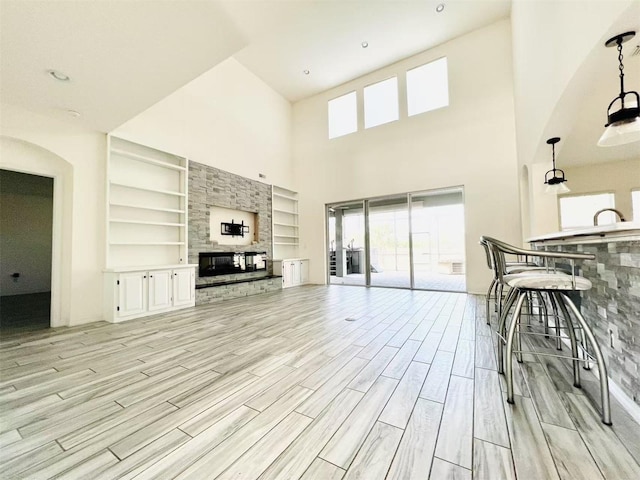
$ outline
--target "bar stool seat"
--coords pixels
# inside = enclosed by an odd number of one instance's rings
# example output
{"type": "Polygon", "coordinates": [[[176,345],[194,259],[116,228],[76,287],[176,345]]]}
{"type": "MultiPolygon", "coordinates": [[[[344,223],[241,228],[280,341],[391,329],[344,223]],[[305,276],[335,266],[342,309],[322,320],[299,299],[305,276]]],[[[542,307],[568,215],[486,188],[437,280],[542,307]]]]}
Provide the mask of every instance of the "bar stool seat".
{"type": "MultiPolygon", "coordinates": [[[[521,335],[536,334],[527,330],[521,331],[524,304],[527,300],[531,307],[531,296],[539,298],[539,305],[544,311],[545,336],[548,336],[548,318],[546,305],[547,300],[553,308],[553,316],[556,321],[556,338],[558,351],[562,342],[560,318],[564,320],[571,345],[571,356],[562,356],[573,361],[574,387],[580,387],[580,372],[579,363],[584,362],[588,367],[588,358],[593,358],[597,364],[599,376],[601,400],[602,422],[610,426],[611,420],[608,377],[604,357],[592,330],[569,295],[573,293],[590,290],[593,284],[587,279],[575,274],[575,260],[594,260],[595,256],[591,254],[567,252],[532,251],[513,246],[490,237],[483,236],[480,241],[490,256],[490,263],[494,270],[494,283],[497,287],[496,302],[499,306],[498,339],[498,371],[505,374],[507,387],[507,403],[515,402],[513,379],[513,355],[521,362],[523,353],[521,335]],[[544,269],[522,270],[516,273],[508,267],[505,258],[506,254],[536,258],[544,264],[544,269]],[[560,259],[564,261],[569,260],[570,268],[566,273],[556,268],[555,261],[560,259]],[[509,292],[503,304],[499,303],[503,286],[508,288],[509,292]],[[578,326],[583,338],[579,343],[575,330],[578,326]],[[586,349],[588,342],[592,348],[592,353],[586,349]],[[579,356],[581,346],[584,359],[579,356]]],[[[537,355],[561,356],[545,352],[528,352],[537,355]]]]}
{"type": "Polygon", "coordinates": [[[592,285],[591,281],[583,277],[579,276],[572,277],[564,273],[541,273],[543,274],[528,273],[524,274],[523,273],[505,275],[503,279],[508,286],[512,288],[520,288],[536,290],[562,290],[569,291],[573,290],[584,291],[591,289],[592,285]]]}

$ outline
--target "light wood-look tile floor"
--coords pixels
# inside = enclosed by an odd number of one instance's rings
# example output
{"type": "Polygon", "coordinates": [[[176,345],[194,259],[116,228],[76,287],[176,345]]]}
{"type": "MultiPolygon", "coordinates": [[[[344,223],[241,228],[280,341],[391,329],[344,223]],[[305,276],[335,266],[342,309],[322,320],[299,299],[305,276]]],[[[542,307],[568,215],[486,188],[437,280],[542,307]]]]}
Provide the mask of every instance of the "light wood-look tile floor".
{"type": "Polygon", "coordinates": [[[532,356],[516,368],[517,396],[515,406],[504,403],[504,380],[497,374],[490,330],[485,324],[482,298],[461,294],[335,286],[309,286],[246,298],[118,324],[97,323],[79,327],[2,335],[0,391],[1,478],[128,479],[212,478],[309,479],[550,479],[640,479],[640,428],[614,403],[614,428],[603,426],[590,400],[595,382],[585,379],[583,389],[575,389],[567,379],[569,367],[559,360],[539,362],[532,356]]]}

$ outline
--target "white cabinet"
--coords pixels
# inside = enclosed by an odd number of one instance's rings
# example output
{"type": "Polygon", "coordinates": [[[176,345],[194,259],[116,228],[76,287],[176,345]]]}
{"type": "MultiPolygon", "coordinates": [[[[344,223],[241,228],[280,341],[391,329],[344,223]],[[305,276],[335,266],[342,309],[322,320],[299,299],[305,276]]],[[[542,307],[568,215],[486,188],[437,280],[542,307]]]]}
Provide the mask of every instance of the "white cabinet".
{"type": "Polygon", "coordinates": [[[172,270],[158,270],[149,272],[148,291],[148,310],[153,311],[166,309],[172,307],[172,270]]]}
{"type": "Polygon", "coordinates": [[[104,313],[106,321],[116,322],[163,312],[175,310],[195,305],[195,265],[176,265],[171,268],[138,270],[128,269],[113,269],[105,272],[105,309],[104,313]]]}
{"type": "Polygon", "coordinates": [[[173,306],[191,305],[194,299],[195,277],[193,269],[180,269],[173,272],[173,306]]]}
{"type": "Polygon", "coordinates": [[[125,316],[138,315],[144,312],[147,306],[145,291],[146,281],[146,272],[134,272],[130,273],[124,273],[120,275],[117,281],[118,301],[116,308],[119,316],[125,316]]]}
{"type": "Polygon", "coordinates": [[[285,259],[283,260],[274,260],[273,264],[274,274],[282,277],[283,284],[283,288],[285,288],[302,285],[308,283],[309,271],[309,259],[285,259]]]}

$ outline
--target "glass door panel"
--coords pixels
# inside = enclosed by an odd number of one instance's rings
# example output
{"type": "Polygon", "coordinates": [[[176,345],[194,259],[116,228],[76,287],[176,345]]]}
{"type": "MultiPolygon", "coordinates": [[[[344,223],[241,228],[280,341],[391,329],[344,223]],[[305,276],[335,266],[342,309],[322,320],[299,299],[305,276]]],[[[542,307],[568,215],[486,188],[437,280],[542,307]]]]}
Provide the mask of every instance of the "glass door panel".
{"type": "Polygon", "coordinates": [[[382,199],[369,200],[369,215],[368,224],[369,232],[371,280],[370,285],[377,286],[411,288],[410,274],[409,221],[408,204],[407,195],[382,199]]]}
{"type": "Polygon", "coordinates": [[[366,285],[365,272],[365,234],[364,201],[345,204],[328,205],[328,232],[329,238],[328,255],[329,284],[358,285],[366,285]]]}
{"type": "Polygon", "coordinates": [[[411,194],[411,223],[413,254],[414,288],[432,290],[460,291],[464,292],[466,288],[465,275],[465,252],[463,192],[461,188],[411,194]]]}

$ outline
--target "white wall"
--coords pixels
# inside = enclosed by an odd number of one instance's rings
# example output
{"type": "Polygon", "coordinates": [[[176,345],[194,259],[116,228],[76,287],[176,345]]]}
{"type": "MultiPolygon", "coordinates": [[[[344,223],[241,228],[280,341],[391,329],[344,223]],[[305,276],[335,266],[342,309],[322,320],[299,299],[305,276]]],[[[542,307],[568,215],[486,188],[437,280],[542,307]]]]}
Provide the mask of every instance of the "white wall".
{"type": "Polygon", "coordinates": [[[579,194],[613,192],[615,197],[615,207],[622,212],[627,221],[640,222],[640,218],[633,218],[631,191],[635,189],[640,189],[640,157],[635,160],[630,160],[600,164],[594,164],[577,167],[568,167],[564,169],[571,190],[570,194],[579,194]]]}
{"type": "Polygon", "coordinates": [[[12,175],[4,169],[0,175],[0,296],[45,292],[49,292],[51,288],[53,190],[53,180],[37,178],[33,181],[25,180],[23,175],[12,175]],[[14,272],[21,275],[15,279],[11,276],[14,272]]]}
{"type": "Polygon", "coordinates": [[[420,190],[462,185],[465,192],[466,226],[467,283],[469,292],[485,292],[490,279],[484,254],[477,241],[484,234],[520,243],[520,209],[519,205],[509,21],[505,20],[474,32],[331,90],[294,104],[294,123],[293,150],[296,179],[300,194],[301,255],[311,258],[311,282],[324,283],[326,278],[324,204],[332,202],[420,190]],[[397,74],[400,78],[400,121],[330,140],[327,134],[327,101],[355,89],[362,103],[362,87],[397,74]],[[407,118],[404,71],[442,57],[448,56],[450,96],[450,107],[407,118]]]}
{"type": "Polygon", "coordinates": [[[291,160],[291,104],[234,59],[230,58],[194,80],[113,131],[114,135],[188,158],[245,177],[294,189],[291,160]],[[268,178],[260,179],[259,173],[265,174],[268,178]]]}
{"type": "Polygon", "coordinates": [[[102,320],[102,274],[104,254],[104,221],[105,211],[104,180],[106,149],[106,138],[104,134],[42,116],[3,103],[0,121],[0,168],[54,177],[54,263],[57,255],[60,265],[52,282],[59,287],[58,293],[52,290],[52,326],[72,325],[102,320]],[[56,235],[59,240],[56,247],[56,235]]]}

